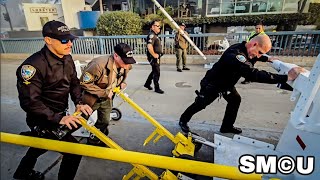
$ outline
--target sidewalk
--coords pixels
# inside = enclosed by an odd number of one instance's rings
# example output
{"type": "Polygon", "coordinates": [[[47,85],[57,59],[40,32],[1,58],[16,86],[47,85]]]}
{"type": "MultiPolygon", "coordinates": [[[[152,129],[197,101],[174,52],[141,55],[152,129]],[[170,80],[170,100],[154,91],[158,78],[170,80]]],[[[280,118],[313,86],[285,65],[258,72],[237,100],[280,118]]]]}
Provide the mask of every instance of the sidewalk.
{"type": "MultiPolygon", "coordinates": [[[[134,65],[133,69],[130,73],[127,81],[128,87],[125,91],[133,101],[140,106],[173,134],[175,135],[180,129],[178,125],[178,119],[185,109],[194,101],[195,95],[194,91],[199,88],[199,83],[207,70],[203,68],[203,65],[190,65],[191,71],[176,72],[175,65],[170,64],[168,65],[161,65],[161,72],[160,85],[166,94],[161,95],[146,89],[142,86],[152,68],[148,65],[134,65]]],[[[242,97],[242,101],[235,126],[243,128],[243,136],[251,137],[273,143],[277,142],[289,118],[290,111],[293,107],[293,102],[289,102],[290,92],[279,90],[273,85],[253,83],[247,85],[243,85],[239,83],[236,87],[242,97]]],[[[131,108],[127,103],[123,102],[120,98],[116,98],[114,104],[117,107],[122,111],[123,116],[120,121],[111,121],[110,128],[110,137],[121,146],[127,150],[170,156],[173,148],[173,143],[163,136],[156,144],[149,143],[145,148],[142,145],[144,141],[154,129],[151,124],[131,108]]],[[[17,134],[28,129],[25,122],[25,114],[19,105],[17,95],[15,70],[23,60],[7,60],[1,59],[1,131],[17,134]]],[[[129,164],[83,157],[76,178],[78,180],[95,179],[120,179],[131,170],[132,166],[129,164]]],[[[218,133],[226,104],[225,99],[220,99],[211,104],[204,110],[195,115],[189,125],[191,129],[207,139],[213,142],[213,134],[218,133]]],[[[1,179],[12,179],[12,175],[25,152],[27,148],[15,145],[1,143],[1,179]]],[[[59,164],[54,166],[51,170],[47,168],[60,158],[60,154],[53,152],[49,152],[39,158],[35,169],[42,171],[48,171],[46,174],[46,179],[52,180],[57,178],[59,164]]],[[[213,162],[213,149],[203,146],[197,154],[195,159],[208,162],[213,162]]],[[[164,171],[160,169],[150,168],[159,175],[164,171]]],[[[270,70],[267,66],[262,68],[270,70]]],[[[202,179],[211,179],[207,178],[202,177],[202,179]]]]}

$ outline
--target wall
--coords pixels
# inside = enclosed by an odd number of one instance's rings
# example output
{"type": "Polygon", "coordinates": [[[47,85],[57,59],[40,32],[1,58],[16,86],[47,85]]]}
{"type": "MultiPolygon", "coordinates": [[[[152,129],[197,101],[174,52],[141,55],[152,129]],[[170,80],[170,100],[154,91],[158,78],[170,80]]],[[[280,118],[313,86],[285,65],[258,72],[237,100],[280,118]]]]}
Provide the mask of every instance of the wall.
{"type": "Polygon", "coordinates": [[[41,18],[48,18],[49,22],[51,20],[56,20],[64,22],[63,14],[61,5],[57,4],[43,4],[27,3],[23,3],[23,7],[27,25],[28,30],[30,31],[34,31],[41,30],[43,26],[43,24],[41,24],[41,18]]]}
{"type": "Polygon", "coordinates": [[[71,28],[75,28],[79,29],[80,28],[77,13],[80,11],[91,10],[90,6],[85,5],[85,1],[83,0],[61,0],[62,9],[64,13],[64,21],[67,26],[71,29],[71,28]]]}

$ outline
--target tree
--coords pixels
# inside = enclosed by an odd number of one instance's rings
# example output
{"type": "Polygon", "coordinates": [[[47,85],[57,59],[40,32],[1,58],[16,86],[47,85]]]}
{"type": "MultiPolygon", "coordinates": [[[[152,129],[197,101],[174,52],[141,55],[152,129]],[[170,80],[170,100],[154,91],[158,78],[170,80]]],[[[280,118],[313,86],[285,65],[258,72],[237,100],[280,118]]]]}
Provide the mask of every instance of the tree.
{"type": "Polygon", "coordinates": [[[137,35],[142,33],[142,23],[140,18],[138,14],[132,12],[118,11],[114,11],[103,14],[99,18],[97,24],[97,31],[99,35],[107,36],[118,35],[137,35]]]}

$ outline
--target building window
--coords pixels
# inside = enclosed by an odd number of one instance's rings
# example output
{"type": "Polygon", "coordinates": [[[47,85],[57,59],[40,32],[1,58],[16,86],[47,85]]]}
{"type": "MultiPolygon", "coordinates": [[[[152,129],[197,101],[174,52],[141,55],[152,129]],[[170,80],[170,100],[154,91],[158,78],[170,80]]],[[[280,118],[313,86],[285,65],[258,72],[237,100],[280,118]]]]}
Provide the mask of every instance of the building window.
{"type": "Polygon", "coordinates": [[[301,0],[207,0],[207,16],[222,15],[250,14],[277,13],[288,12],[293,13],[298,12],[298,8],[300,5],[301,0]]]}
{"type": "Polygon", "coordinates": [[[237,0],[236,3],[235,9],[235,13],[249,13],[250,9],[250,7],[251,1],[245,0],[237,0]]]}
{"type": "Polygon", "coordinates": [[[221,5],[221,14],[234,14],[235,4],[236,3],[232,0],[226,0],[222,2],[221,5]]]}
{"type": "Polygon", "coordinates": [[[299,0],[285,0],[283,7],[283,11],[286,12],[298,12],[298,6],[299,0]]]}
{"type": "Polygon", "coordinates": [[[207,14],[211,15],[220,14],[220,0],[210,0],[212,1],[208,1],[207,10],[208,13],[207,14]]]}

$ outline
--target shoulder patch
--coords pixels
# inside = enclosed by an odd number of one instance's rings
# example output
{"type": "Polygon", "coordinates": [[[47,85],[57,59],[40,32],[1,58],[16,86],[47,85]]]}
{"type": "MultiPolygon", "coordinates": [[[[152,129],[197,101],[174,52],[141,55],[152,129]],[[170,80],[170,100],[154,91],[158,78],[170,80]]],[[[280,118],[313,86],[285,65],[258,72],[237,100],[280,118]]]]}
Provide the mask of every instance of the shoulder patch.
{"type": "Polygon", "coordinates": [[[151,39],[155,36],[152,34],[150,34],[149,37],[151,39]]]}
{"type": "Polygon", "coordinates": [[[33,66],[29,65],[23,65],[21,68],[21,75],[24,80],[24,83],[28,85],[29,84],[31,83],[27,80],[29,80],[35,75],[36,71],[36,70],[33,66]]]}
{"type": "Polygon", "coordinates": [[[246,56],[241,55],[237,55],[236,57],[240,62],[244,63],[248,60],[244,57],[246,56]]]}
{"type": "Polygon", "coordinates": [[[86,72],[85,73],[83,76],[83,83],[91,83],[94,79],[92,75],[90,73],[86,72]]]}

